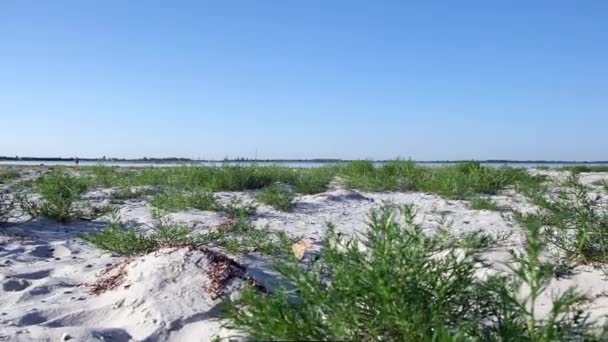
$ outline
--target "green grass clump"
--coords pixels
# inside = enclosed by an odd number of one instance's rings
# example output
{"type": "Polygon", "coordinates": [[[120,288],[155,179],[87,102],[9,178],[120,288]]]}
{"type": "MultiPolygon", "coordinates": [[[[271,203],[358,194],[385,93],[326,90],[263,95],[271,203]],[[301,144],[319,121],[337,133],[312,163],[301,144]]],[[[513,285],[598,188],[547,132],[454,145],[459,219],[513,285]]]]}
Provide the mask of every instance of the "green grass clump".
{"type": "Polygon", "coordinates": [[[167,217],[157,212],[154,230],[151,234],[145,235],[136,227],[115,220],[102,231],[89,233],[80,237],[102,249],[122,255],[131,255],[151,252],[163,247],[181,246],[208,247],[220,248],[231,253],[247,253],[254,252],[268,254],[286,253],[295,239],[290,238],[283,232],[276,232],[266,228],[255,228],[246,217],[235,217],[230,219],[225,223],[206,232],[196,234],[190,229],[170,221],[167,217]]]}
{"type": "Polygon", "coordinates": [[[59,171],[54,171],[49,174],[44,176],[37,181],[36,188],[37,192],[41,195],[41,201],[32,201],[25,195],[20,196],[20,202],[21,208],[31,216],[36,217],[40,216],[61,222],[66,222],[71,219],[83,216],[82,211],[75,208],[75,204],[87,189],[86,184],[82,180],[59,171]]]}
{"type": "Polygon", "coordinates": [[[340,167],[339,175],[343,180],[346,186],[357,189],[367,191],[401,191],[418,190],[428,173],[428,169],[420,167],[411,161],[397,161],[389,162],[381,166],[377,167],[370,161],[356,161],[344,165],[340,167]]]}
{"type": "Polygon", "coordinates": [[[267,228],[255,228],[250,221],[242,217],[234,218],[208,232],[200,234],[194,238],[196,243],[204,246],[221,248],[230,253],[250,253],[255,252],[269,255],[284,254],[289,250],[289,247],[298,239],[289,237],[285,232],[279,231],[274,231],[267,228]]]}
{"type": "Polygon", "coordinates": [[[584,315],[575,314],[575,305],[583,298],[572,289],[555,299],[553,309],[547,317],[539,317],[534,310],[537,300],[544,292],[551,277],[538,260],[542,248],[537,231],[528,233],[527,254],[514,256],[511,274],[495,276],[483,279],[476,275],[476,256],[480,251],[470,244],[457,245],[444,243],[446,238],[426,235],[420,226],[415,224],[411,207],[403,210],[404,220],[396,220],[393,211],[386,210],[371,213],[369,228],[364,237],[343,242],[332,227],[329,231],[323,253],[305,267],[295,258],[277,263],[276,269],[290,284],[289,288],[281,288],[269,295],[252,287],[245,290],[242,298],[228,305],[226,312],[230,327],[245,333],[247,338],[254,340],[267,340],[414,341],[537,341],[582,340],[590,337],[590,326],[584,315]],[[521,296],[522,290],[528,287],[532,289],[530,296],[521,296]]]}
{"type": "Polygon", "coordinates": [[[335,178],[336,172],[336,167],[318,167],[320,168],[302,169],[296,171],[297,176],[292,180],[287,179],[294,187],[295,192],[303,194],[312,194],[321,193],[326,191],[330,182],[335,178]]]}
{"type": "Polygon", "coordinates": [[[227,213],[230,217],[237,218],[247,218],[255,214],[258,207],[252,203],[246,203],[238,199],[233,197],[228,203],[224,204],[218,204],[215,210],[227,213]]]}
{"type": "Polygon", "coordinates": [[[232,191],[255,190],[263,188],[277,182],[293,185],[299,193],[315,193],[325,191],[327,185],[335,175],[335,167],[325,167],[314,169],[296,169],[278,166],[238,166],[226,165],[217,167],[197,166],[187,166],[162,168],[122,169],[103,166],[86,167],[82,168],[89,176],[85,178],[92,186],[107,187],[117,187],[150,185],[181,189],[205,189],[211,191],[232,191]]]}
{"type": "Polygon", "coordinates": [[[460,163],[452,166],[432,167],[421,167],[410,161],[397,161],[389,162],[377,167],[371,161],[359,161],[342,166],[338,174],[348,187],[368,191],[420,191],[436,193],[449,198],[462,199],[479,194],[494,194],[510,186],[519,186],[524,185],[528,187],[542,183],[543,178],[529,175],[525,169],[518,169],[505,167],[497,168],[485,167],[477,162],[460,163]]]}
{"type": "Polygon", "coordinates": [[[5,169],[0,169],[0,184],[2,184],[7,183],[20,177],[20,175],[18,171],[12,168],[7,168],[5,169]]]}
{"type": "Polygon", "coordinates": [[[285,211],[289,211],[294,208],[294,204],[295,194],[284,186],[280,184],[274,184],[265,188],[258,194],[256,198],[262,203],[269,205],[278,210],[285,211]]]}
{"type": "Polygon", "coordinates": [[[472,209],[479,210],[487,210],[496,211],[500,210],[500,208],[496,202],[491,199],[479,197],[475,197],[470,200],[469,199],[469,204],[472,209]]]}
{"type": "Polygon", "coordinates": [[[131,255],[150,252],[162,247],[174,246],[187,244],[191,244],[190,231],[186,228],[175,225],[162,226],[158,228],[151,234],[147,236],[143,234],[135,227],[131,227],[123,223],[116,221],[109,224],[107,228],[99,232],[94,232],[80,236],[85,240],[102,249],[107,250],[122,255],[131,255]]]}
{"type": "Polygon", "coordinates": [[[177,211],[189,208],[203,210],[217,210],[218,206],[216,199],[213,193],[202,190],[191,191],[171,190],[171,191],[159,193],[151,200],[151,205],[156,208],[168,211],[177,211]]]}
{"type": "Polygon", "coordinates": [[[526,218],[530,220],[536,220],[546,226],[544,236],[552,244],[564,253],[569,258],[574,258],[584,262],[608,262],[608,210],[597,195],[592,195],[590,187],[580,183],[576,173],[572,173],[564,183],[554,193],[534,196],[533,201],[543,210],[536,216],[526,218]]]}
{"type": "Polygon", "coordinates": [[[13,217],[13,213],[14,205],[15,203],[14,198],[10,197],[8,194],[0,193],[0,226],[1,226],[6,223],[9,219],[13,217]]]}

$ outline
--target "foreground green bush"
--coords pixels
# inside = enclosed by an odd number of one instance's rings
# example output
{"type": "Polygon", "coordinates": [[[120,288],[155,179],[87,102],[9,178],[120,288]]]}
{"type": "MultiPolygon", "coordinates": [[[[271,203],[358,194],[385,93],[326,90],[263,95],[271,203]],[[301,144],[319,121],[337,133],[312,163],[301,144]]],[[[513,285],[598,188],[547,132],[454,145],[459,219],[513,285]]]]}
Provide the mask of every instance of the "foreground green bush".
{"type": "Polygon", "coordinates": [[[586,317],[575,312],[575,305],[583,298],[572,289],[555,299],[553,311],[546,317],[538,317],[533,309],[538,299],[544,292],[551,276],[538,260],[542,247],[539,236],[539,226],[530,226],[528,232],[527,254],[515,255],[510,275],[481,278],[476,275],[476,257],[480,251],[471,244],[458,244],[442,235],[425,236],[421,227],[415,224],[412,208],[404,208],[404,221],[396,221],[392,211],[373,212],[370,218],[369,230],[363,238],[343,242],[332,228],[328,233],[324,252],[305,267],[295,259],[278,262],[276,269],[291,285],[287,288],[282,288],[271,294],[263,293],[253,287],[246,290],[242,298],[228,305],[226,312],[230,328],[237,329],[253,340],[384,341],[552,341],[593,339],[586,317]],[[525,297],[521,296],[523,288],[531,288],[531,294],[525,297]]]}

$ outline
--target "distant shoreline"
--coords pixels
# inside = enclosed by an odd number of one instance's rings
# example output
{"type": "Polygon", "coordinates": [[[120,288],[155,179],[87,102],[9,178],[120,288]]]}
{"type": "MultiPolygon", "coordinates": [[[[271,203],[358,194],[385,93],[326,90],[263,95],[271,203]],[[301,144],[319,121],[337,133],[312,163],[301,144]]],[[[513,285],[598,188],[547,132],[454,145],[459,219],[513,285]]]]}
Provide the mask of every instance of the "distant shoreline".
{"type": "MultiPolygon", "coordinates": [[[[244,158],[215,160],[211,159],[168,158],[140,158],[136,159],[118,158],[75,158],[53,157],[12,157],[0,156],[0,162],[6,161],[11,162],[74,162],[77,160],[81,162],[94,163],[123,163],[136,164],[140,163],[149,164],[162,164],[166,163],[177,164],[181,163],[185,164],[226,163],[308,163],[346,163],[361,160],[369,160],[380,163],[389,162],[397,159],[390,159],[377,160],[369,159],[324,159],[320,158],[314,159],[248,159],[244,158]]],[[[608,164],[608,160],[592,161],[541,160],[480,160],[471,159],[467,160],[411,160],[416,163],[432,164],[460,163],[474,161],[485,164],[608,164]]]]}

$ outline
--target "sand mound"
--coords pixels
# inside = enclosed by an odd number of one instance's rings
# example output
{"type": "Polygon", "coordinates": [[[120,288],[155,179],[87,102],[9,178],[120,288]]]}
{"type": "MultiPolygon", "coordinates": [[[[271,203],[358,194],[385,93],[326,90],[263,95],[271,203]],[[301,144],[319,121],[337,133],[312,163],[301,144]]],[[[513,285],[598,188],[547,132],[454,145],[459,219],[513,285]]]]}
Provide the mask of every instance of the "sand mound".
{"type": "Polygon", "coordinates": [[[9,329],[3,337],[16,336],[25,341],[35,340],[117,341],[209,341],[214,336],[228,334],[221,329],[220,314],[220,304],[225,297],[237,298],[243,286],[254,281],[246,277],[244,269],[232,259],[211,250],[181,247],[177,248],[165,248],[149,254],[120,260],[84,280],[82,284],[68,284],[50,276],[50,270],[15,275],[2,281],[2,291],[15,296],[14,303],[23,306],[10,321],[0,322],[9,329]],[[71,295],[72,300],[50,300],[71,295]]]}
{"type": "Polygon", "coordinates": [[[334,202],[355,201],[370,201],[372,200],[354,191],[349,190],[345,189],[338,189],[336,190],[328,191],[315,196],[316,198],[334,202]]]}
{"type": "Polygon", "coordinates": [[[231,259],[210,250],[184,247],[180,248],[165,248],[150,254],[125,260],[110,267],[94,283],[88,284],[90,291],[98,295],[94,300],[112,307],[101,317],[97,317],[115,328],[118,322],[128,319],[130,328],[127,332],[133,339],[140,340],[145,339],[162,340],[181,330],[180,334],[188,336],[191,332],[199,341],[201,332],[212,335],[219,332],[218,325],[204,332],[200,331],[200,322],[216,320],[220,312],[219,305],[223,296],[233,297],[238,296],[239,291],[247,282],[242,268],[231,259]]]}

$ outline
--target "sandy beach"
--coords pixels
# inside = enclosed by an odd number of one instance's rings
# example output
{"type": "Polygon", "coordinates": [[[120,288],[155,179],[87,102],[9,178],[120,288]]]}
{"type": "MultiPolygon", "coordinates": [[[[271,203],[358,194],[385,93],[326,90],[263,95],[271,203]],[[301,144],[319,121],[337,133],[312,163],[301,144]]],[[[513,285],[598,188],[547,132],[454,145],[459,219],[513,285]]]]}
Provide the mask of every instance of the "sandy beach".
{"type": "MultiPolygon", "coordinates": [[[[259,253],[233,253],[214,248],[210,249],[181,246],[164,247],[149,253],[125,256],[105,251],[80,238],[84,234],[104,229],[111,217],[107,214],[91,220],[72,220],[66,223],[59,223],[45,218],[22,216],[10,218],[0,231],[0,341],[209,341],[213,338],[238,338],[240,332],[224,328],[220,305],[227,298],[237,298],[242,287],[253,282],[272,292],[281,281],[272,267],[272,257],[259,253]]],[[[243,203],[255,203],[258,207],[250,219],[255,227],[284,232],[307,243],[305,253],[312,254],[322,251],[321,243],[330,222],[344,236],[352,236],[366,230],[369,211],[384,206],[414,205],[417,211],[416,219],[430,235],[441,226],[447,226],[453,235],[481,231],[494,235],[507,234],[509,238],[484,253],[485,266],[483,272],[503,272],[511,250],[522,248],[522,233],[513,213],[530,213],[538,210],[527,197],[510,188],[488,197],[499,206],[500,210],[473,210],[468,200],[447,199],[436,194],[410,191],[396,192],[368,192],[349,189],[334,181],[327,190],[321,193],[296,195],[293,209],[287,213],[256,201],[256,191],[221,191],[215,193],[220,203],[237,200],[243,203]]],[[[590,264],[576,265],[568,277],[554,278],[538,305],[540,312],[550,311],[552,296],[574,284],[589,299],[584,308],[595,319],[603,320],[608,311],[608,283],[603,269],[590,264]]],[[[141,197],[118,201],[111,199],[115,188],[88,189],[80,199],[98,207],[112,204],[115,208],[114,217],[137,226],[144,235],[152,230],[155,220],[150,200],[155,188],[151,187],[141,197]]],[[[172,221],[190,227],[194,233],[207,231],[225,223],[230,218],[225,212],[184,209],[167,214],[172,221]]],[[[592,186],[608,178],[608,173],[592,172],[580,174],[580,182],[592,186]]],[[[19,168],[23,180],[33,179],[49,170],[43,168],[19,168]]],[[[529,173],[547,175],[553,181],[566,176],[566,171],[530,169],[529,173]]],[[[10,197],[18,193],[14,182],[1,185],[0,191],[10,197]]],[[[597,194],[604,203],[608,203],[608,194],[597,187],[597,194]]]]}

